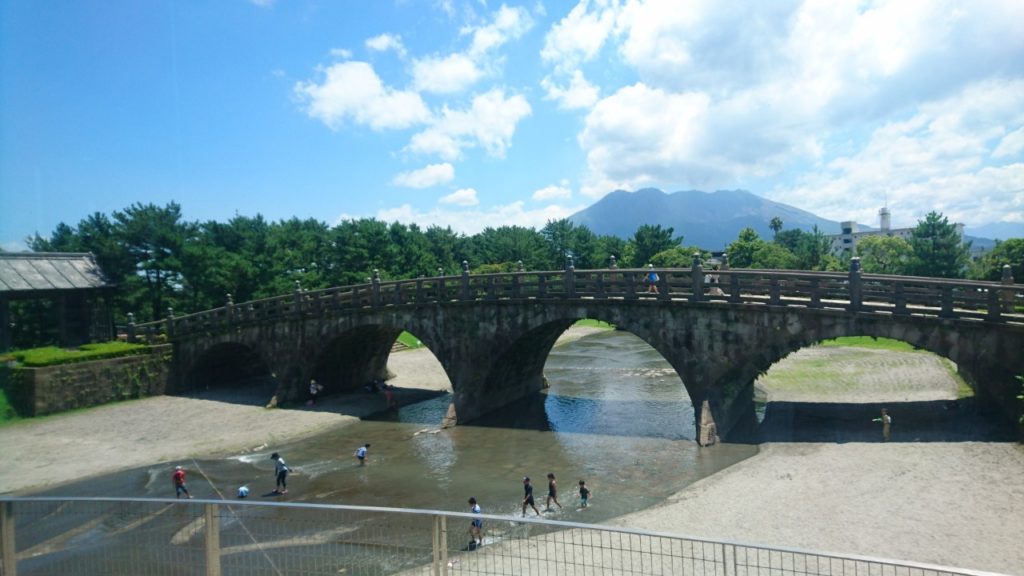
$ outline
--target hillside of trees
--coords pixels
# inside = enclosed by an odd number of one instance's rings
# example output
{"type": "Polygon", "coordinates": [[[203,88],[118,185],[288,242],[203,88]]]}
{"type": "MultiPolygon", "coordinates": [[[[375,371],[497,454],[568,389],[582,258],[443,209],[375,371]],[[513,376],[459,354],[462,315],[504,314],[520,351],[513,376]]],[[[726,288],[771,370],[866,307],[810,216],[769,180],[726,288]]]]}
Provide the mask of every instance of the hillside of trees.
{"type": "MultiPolygon", "coordinates": [[[[168,306],[181,314],[222,306],[228,293],[238,302],[283,294],[293,290],[297,281],[305,290],[366,282],[377,269],[383,280],[461,273],[461,261],[467,261],[473,273],[515,270],[519,260],[527,270],[562,270],[571,256],[577,269],[608,267],[611,254],[621,267],[690,267],[694,251],[710,258],[709,252],[684,245],[684,236],[659,225],[640,225],[630,238],[594,234],[586,227],[566,220],[550,221],[540,230],[515,226],[490,227],[475,235],[463,235],[446,228],[387,223],[374,219],[347,220],[332,226],[314,219],[268,222],[261,216],[236,216],[227,222],[191,222],[183,220],[179,204],[158,205],[137,203],[110,215],[94,213],[73,226],[61,223],[47,239],[37,235],[28,241],[34,251],[92,252],[116,289],[114,300],[115,321],[121,323],[131,311],[138,322],[165,316],[168,306]]],[[[947,219],[933,212],[920,222],[911,241],[885,237],[862,242],[857,248],[865,272],[999,279],[1002,263],[1012,263],[1015,278],[1024,278],[1024,238],[1003,241],[977,262],[968,262],[968,248],[959,243],[947,219]]],[[[748,227],[727,247],[731,267],[819,270],[846,270],[849,264],[830,254],[828,238],[820,231],[783,230],[784,223],[777,218],[772,221],[773,239],[764,239],[748,227]]]]}

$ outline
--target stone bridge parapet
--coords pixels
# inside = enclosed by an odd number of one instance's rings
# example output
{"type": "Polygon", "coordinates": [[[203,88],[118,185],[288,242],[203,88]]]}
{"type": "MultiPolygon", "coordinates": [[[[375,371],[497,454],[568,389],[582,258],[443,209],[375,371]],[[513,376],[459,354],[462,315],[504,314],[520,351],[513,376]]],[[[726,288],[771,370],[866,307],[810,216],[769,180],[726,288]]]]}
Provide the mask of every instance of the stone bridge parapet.
{"type": "Polygon", "coordinates": [[[951,359],[983,403],[1008,418],[1018,415],[1016,375],[1024,374],[1024,288],[1007,275],[1001,283],[894,276],[862,275],[855,259],[849,273],[801,272],[765,270],[704,270],[696,259],[692,268],[659,270],[655,291],[642,283],[648,269],[567,270],[450,276],[383,282],[376,275],[370,283],[312,291],[301,290],[274,298],[236,304],[230,301],[221,308],[129,327],[130,339],[167,339],[175,346],[170,388],[184,390],[195,384],[199,368],[215,366],[217,353],[243,359],[245,369],[258,366],[277,377],[279,400],[299,400],[310,378],[315,378],[331,392],[354,390],[384,373],[394,339],[404,330],[414,333],[434,353],[450,378],[457,422],[465,423],[543,388],[543,366],[557,337],[580,318],[599,319],[635,334],[653,347],[677,370],[697,411],[696,431],[707,430],[709,413],[720,435],[740,434],[753,426],[753,381],[787,354],[825,339],[859,335],[894,338],[951,359]]]}

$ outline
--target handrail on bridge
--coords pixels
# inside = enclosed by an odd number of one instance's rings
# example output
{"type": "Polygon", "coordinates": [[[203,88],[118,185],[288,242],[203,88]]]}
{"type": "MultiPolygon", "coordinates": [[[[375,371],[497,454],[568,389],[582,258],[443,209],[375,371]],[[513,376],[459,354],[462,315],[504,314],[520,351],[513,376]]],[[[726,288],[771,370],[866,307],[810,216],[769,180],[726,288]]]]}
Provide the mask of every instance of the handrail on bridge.
{"type": "Polygon", "coordinates": [[[576,270],[571,264],[564,270],[471,274],[465,262],[462,275],[382,281],[376,270],[368,283],[314,290],[303,290],[297,281],[293,293],[235,304],[229,293],[225,306],[177,317],[170,308],[165,319],[135,325],[131,313],[126,329],[128,341],[168,338],[229,326],[366,309],[470,301],[580,301],[611,300],[781,306],[839,310],[855,313],[919,315],[949,319],[1024,324],[1024,285],[1014,283],[1009,266],[1004,266],[1002,281],[994,282],[905,276],[862,274],[858,258],[853,259],[848,273],[749,269],[705,269],[697,257],[690,268],[653,269],[659,276],[653,287],[643,282],[651,268],[576,270]]]}
{"type": "Polygon", "coordinates": [[[846,574],[914,574],[922,576],[999,576],[993,573],[916,562],[706,539],[654,531],[542,519],[431,510],[324,504],[247,501],[96,497],[0,497],[0,567],[4,576],[15,576],[22,567],[34,573],[90,574],[101,573],[190,573],[197,574],[300,573],[312,576],[343,573],[445,575],[450,573],[532,574],[669,574],[690,573],[728,576],[790,573],[820,576],[846,574]],[[470,520],[483,520],[482,547],[464,546],[470,520]]]}

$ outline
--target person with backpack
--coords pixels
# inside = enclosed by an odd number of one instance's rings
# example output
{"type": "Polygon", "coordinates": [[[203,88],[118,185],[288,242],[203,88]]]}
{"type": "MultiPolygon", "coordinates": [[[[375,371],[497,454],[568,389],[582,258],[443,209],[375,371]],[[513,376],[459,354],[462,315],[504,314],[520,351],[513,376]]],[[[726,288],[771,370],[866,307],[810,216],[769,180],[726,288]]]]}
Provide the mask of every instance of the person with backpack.
{"type": "Polygon", "coordinates": [[[648,288],[647,291],[649,293],[658,294],[659,292],[657,284],[660,279],[659,275],[654,271],[653,264],[649,264],[648,268],[648,272],[645,277],[645,285],[646,283],[648,288]]]}

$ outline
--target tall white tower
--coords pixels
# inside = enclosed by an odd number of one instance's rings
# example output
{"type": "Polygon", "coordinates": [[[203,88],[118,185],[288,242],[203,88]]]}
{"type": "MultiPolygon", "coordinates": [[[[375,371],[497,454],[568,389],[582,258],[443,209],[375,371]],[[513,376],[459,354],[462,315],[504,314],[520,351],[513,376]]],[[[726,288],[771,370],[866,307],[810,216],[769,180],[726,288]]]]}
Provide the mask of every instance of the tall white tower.
{"type": "Polygon", "coordinates": [[[887,207],[883,207],[879,212],[880,220],[880,226],[881,232],[886,233],[890,232],[890,212],[887,207]]]}

